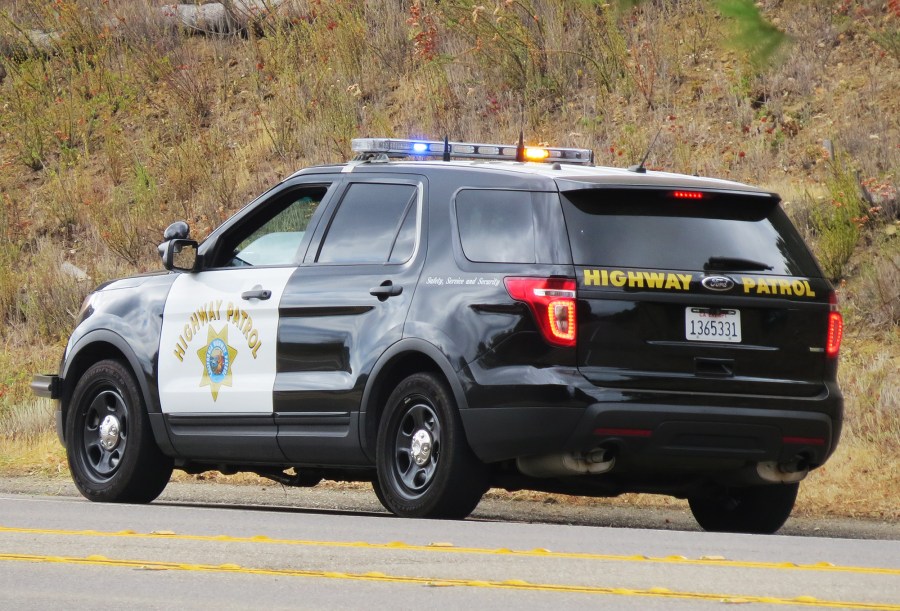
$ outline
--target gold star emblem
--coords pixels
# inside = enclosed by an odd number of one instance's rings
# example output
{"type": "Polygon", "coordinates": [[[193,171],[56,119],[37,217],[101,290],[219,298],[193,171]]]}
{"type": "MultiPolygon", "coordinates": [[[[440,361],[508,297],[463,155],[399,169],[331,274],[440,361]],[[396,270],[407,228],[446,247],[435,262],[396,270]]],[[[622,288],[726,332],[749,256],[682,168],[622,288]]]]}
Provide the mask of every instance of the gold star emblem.
{"type": "Polygon", "coordinates": [[[227,325],[217,334],[211,324],[208,329],[207,345],[198,350],[197,354],[203,366],[203,374],[201,379],[200,386],[210,386],[213,400],[216,401],[221,387],[226,386],[231,387],[233,378],[232,373],[232,366],[237,354],[237,350],[228,344],[228,330],[227,325]]]}

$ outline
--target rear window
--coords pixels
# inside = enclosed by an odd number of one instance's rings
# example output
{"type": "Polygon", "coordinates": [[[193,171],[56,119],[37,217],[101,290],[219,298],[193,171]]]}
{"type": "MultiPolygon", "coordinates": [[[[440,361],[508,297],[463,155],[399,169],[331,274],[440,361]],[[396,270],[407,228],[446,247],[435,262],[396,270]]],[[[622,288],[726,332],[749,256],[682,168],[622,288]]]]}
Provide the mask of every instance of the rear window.
{"type": "Polygon", "coordinates": [[[575,264],[699,271],[752,271],[772,275],[817,277],[821,275],[813,257],[781,208],[774,199],[726,194],[709,194],[701,201],[676,199],[667,191],[593,189],[563,193],[562,202],[575,264]]]}
{"type": "Polygon", "coordinates": [[[462,247],[466,258],[475,262],[532,263],[536,262],[535,243],[534,200],[546,196],[541,193],[501,190],[462,190],[456,197],[456,211],[462,247]]]}

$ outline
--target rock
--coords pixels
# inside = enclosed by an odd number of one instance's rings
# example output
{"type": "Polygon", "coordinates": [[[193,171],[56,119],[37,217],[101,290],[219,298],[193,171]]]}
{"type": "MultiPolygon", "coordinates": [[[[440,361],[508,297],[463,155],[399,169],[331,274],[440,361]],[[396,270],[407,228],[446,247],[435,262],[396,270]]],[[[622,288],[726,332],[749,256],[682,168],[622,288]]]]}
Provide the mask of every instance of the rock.
{"type": "Polygon", "coordinates": [[[65,260],[60,266],[60,272],[73,278],[78,282],[89,280],[89,275],[84,270],[65,260]]]}

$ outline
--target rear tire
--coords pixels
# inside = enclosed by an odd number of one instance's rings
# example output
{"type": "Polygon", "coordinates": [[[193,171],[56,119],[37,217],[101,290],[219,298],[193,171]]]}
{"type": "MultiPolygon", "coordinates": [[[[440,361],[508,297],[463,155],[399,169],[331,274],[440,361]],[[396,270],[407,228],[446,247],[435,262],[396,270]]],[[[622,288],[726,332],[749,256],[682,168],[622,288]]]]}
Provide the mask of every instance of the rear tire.
{"type": "Polygon", "coordinates": [[[376,460],[378,481],[374,484],[377,496],[388,510],[402,517],[463,519],[472,512],[487,489],[487,469],[469,449],[455,401],[442,380],[430,373],[419,373],[410,376],[401,382],[388,399],[378,430],[376,460]]]}
{"type": "Polygon", "coordinates": [[[121,362],[114,360],[104,360],[93,365],[86,371],[75,386],[66,422],[66,441],[68,462],[73,481],[83,496],[92,501],[146,503],[158,497],[168,482],[173,469],[173,460],[161,453],[155,442],[141,392],[131,371],[121,362]]]}
{"type": "Polygon", "coordinates": [[[705,531],[762,534],[773,534],[781,528],[789,516],[793,508],[799,488],[799,483],[779,484],[725,489],[720,495],[689,498],[689,505],[696,520],[705,531]]]}

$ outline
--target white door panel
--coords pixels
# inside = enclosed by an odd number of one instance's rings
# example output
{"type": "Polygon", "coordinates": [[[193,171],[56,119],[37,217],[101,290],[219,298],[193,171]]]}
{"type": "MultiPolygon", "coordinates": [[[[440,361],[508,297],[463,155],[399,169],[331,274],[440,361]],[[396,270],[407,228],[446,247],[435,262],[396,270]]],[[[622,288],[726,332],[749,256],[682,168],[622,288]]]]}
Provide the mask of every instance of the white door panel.
{"type": "Polygon", "coordinates": [[[276,345],[278,326],[278,307],[288,278],[295,271],[295,267],[259,268],[248,267],[180,275],[174,282],[165,306],[159,353],[159,388],[162,412],[167,413],[205,413],[228,414],[273,413],[272,394],[276,370],[276,345]],[[268,299],[242,299],[243,292],[254,291],[271,291],[268,299]]]}

